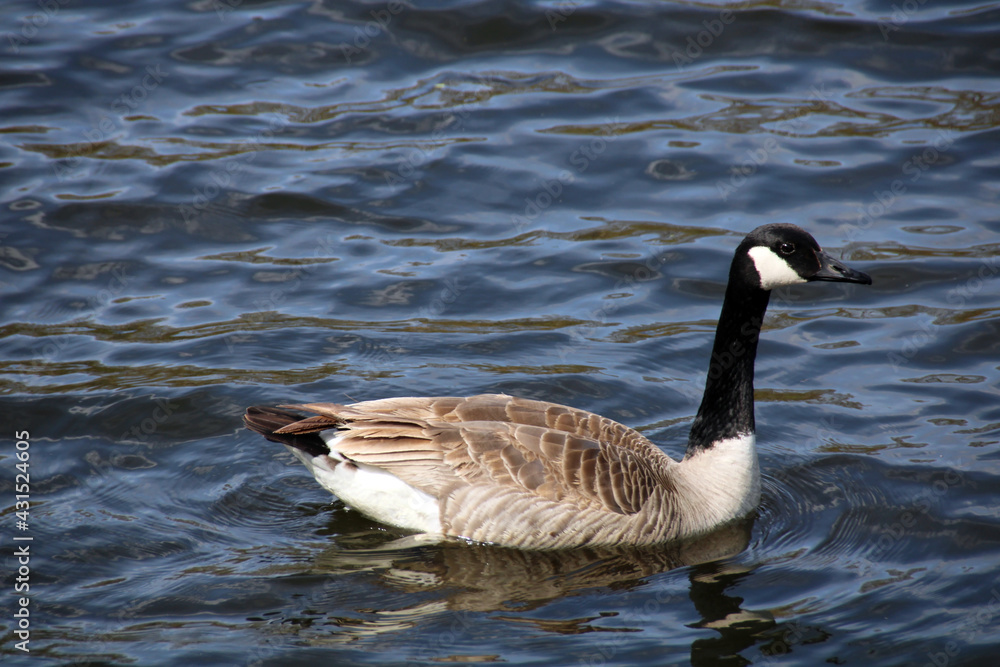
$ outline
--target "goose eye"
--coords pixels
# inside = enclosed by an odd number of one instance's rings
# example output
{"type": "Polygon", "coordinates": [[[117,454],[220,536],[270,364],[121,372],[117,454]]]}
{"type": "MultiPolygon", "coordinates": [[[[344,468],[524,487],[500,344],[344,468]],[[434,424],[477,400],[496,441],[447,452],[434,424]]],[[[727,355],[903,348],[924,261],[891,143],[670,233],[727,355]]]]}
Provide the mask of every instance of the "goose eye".
{"type": "Polygon", "coordinates": [[[778,246],[779,252],[783,255],[789,255],[793,254],[795,250],[795,246],[793,243],[783,242],[778,246]]]}

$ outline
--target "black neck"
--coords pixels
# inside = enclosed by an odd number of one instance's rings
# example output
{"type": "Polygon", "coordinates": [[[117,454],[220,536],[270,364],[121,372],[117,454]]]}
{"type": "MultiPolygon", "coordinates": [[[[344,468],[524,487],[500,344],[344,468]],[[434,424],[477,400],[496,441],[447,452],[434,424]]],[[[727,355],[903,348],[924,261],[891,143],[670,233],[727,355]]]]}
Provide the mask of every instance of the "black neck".
{"type": "Polygon", "coordinates": [[[709,448],[720,440],[753,433],[755,429],[753,373],[759,335],[771,291],[746,286],[747,282],[736,279],[739,271],[735,265],[732,270],[716,332],[703,399],[690,433],[687,455],[709,448]]]}

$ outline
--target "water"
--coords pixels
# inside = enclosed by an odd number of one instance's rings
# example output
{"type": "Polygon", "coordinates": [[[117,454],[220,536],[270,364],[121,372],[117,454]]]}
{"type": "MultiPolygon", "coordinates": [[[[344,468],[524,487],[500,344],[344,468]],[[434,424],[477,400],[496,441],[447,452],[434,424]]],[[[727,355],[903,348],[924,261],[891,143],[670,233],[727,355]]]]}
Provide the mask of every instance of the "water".
{"type": "Polygon", "coordinates": [[[567,3],[442,3],[434,5],[254,2],[4,4],[1,56],[0,403],[5,428],[1,479],[4,592],[2,657],[13,664],[378,664],[476,662],[519,664],[986,664],[997,653],[1000,604],[1000,450],[998,252],[999,2],[567,3]],[[698,403],[731,252],[746,230],[774,220],[800,223],[836,256],[874,276],[874,286],[810,285],[773,295],[757,368],[757,417],[765,496],[756,518],[694,543],[651,549],[532,554],[473,545],[423,546],[351,512],[317,486],[290,454],[240,427],[246,405],[497,391],[566,403],[617,418],[679,456],[698,403]],[[30,546],[30,657],[16,647],[16,547],[30,546]],[[27,530],[17,529],[15,432],[29,431],[30,505],[27,530]]]}

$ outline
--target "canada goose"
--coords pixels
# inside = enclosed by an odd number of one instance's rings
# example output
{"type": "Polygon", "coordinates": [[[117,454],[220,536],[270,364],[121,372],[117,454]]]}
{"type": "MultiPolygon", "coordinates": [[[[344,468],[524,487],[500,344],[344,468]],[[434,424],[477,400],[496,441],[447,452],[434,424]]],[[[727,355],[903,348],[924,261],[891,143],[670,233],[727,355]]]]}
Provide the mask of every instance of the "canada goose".
{"type": "Polygon", "coordinates": [[[871,284],[871,278],[825,254],[811,235],[791,224],[770,224],[753,229],[736,248],[716,334],[702,402],[694,420],[683,460],[675,462],[639,432],[597,414],[551,403],[496,394],[467,397],[417,397],[391,398],[344,405],[326,403],[248,408],[243,421],[251,429],[290,448],[322,485],[349,506],[378,521],[415,531],[529,549],[626,544],[649,544],[699,535],[750,513],[760,501],[760,475],[755,444],[753,372],[758,339],[772,288],[817,280],[871,284]]]}

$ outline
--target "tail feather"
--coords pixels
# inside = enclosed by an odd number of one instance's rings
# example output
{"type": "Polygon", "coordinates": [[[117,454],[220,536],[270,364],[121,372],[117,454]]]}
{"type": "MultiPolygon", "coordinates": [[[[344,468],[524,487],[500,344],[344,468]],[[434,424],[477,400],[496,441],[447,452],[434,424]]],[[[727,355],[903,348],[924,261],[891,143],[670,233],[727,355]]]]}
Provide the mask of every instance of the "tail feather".
{"type": "Polygon", "coordinates": [[[244,416],[244,423],[246,427],[262,435],[270,441],[281,443],[300,450],[311,456],[318,456],[330,453],[329,447],[317,432],[304,433],[278,433],[278,431],[307,417],[303,415],[278,408],[264,406],[254,406],[248,408],[244,416]]]}

